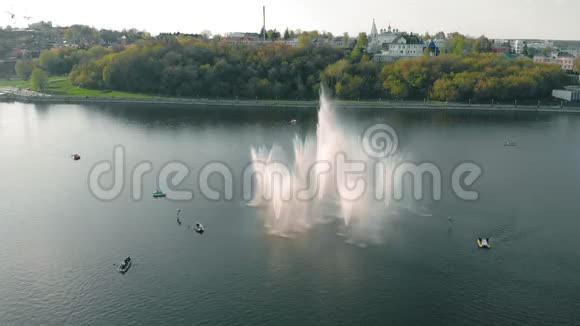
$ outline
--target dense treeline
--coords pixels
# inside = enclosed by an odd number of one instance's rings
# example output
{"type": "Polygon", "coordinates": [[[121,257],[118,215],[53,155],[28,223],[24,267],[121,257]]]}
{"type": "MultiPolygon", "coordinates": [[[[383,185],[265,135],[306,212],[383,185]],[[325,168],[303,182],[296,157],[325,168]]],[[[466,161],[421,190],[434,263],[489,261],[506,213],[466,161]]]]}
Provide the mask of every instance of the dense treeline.
{"type": "Polygon", "coordinates": [[[38,65],[52,75],[61,75],[70,73],[75,66],[81,63],[93,61],[113,51],[100,46],[94,46],[88,50],[68,48],[59,48],[43,51],[37,61],[38,65]]]}
{"type": "Polygon", "coordinates": [[[533,63],[531,59],[524,58],[510,59],[503,55],[479,53],[466,56],[448,54],[436,57],[424,57],[400,60],[394,63],[378,66],[365,55],[358,63],[343,59],[329,66],[323,71],[323,80],[335,91],[335,95],[343,99],[376,98],[414,99],[418,100],[429,99],[445,101],[477,101],[517,99],[536,99],[550,96],[551,90],[562,86],[565,77],[561,71],[559,65],[533,63]]]}
{"type": "Polygon", "coordinates": [[[402,60],[391,65],[384,66],[380,74],[384,89],[389,97],[423,99],[427,98],[445,101],[485,101],[493,99],[501,100],[516,99],[535,99],[549,97],[552,89],[561,87],[565,79],[559,65],[533,63],[532,59],[524,58],[510,59],[503,55],[489,54],[477,54],[468,56],[447,55],[438,57],[426,57],[413,60],[402,60]]]}
{"type": "Polygon", "coordinates": [[[274,44],[258,47],[240,45],[236,46],[217,42],[208,42],[196,39],[179,38],[173,41],[159,40],[143,42],[129,46],[122,51],[106,54],[98,59],[80,63],[72,70],[69,76],[72,83],[93,88],[106,88],[124,91],[182,96],[226,97],[255,98],[312,98],[318,95],[320,73],[327,66],[343,57],[343,51],[328,47],[312,47],[296,48],[283,44],[274,44]]]}
{"type": "Polygon", "coordinates": [[[564,76],[558,65],[533,63],[529,58],[509,58],[504,55],[487,53],[490,46],[486,38],[470,39],[458,34],[451,36],[447,53],[437,57],[427,56],[402,60],[389,64],[375,63],[364,51],[367,40],[365,33],[360,35],[353,50],[348,51],[330,46],[312,44],[311,40],[318,36],[315,32],[302,32],[298,48],[276,42],[261,46],[237,45],[218,40],[211,40],[183,35],[171,35],[139,41],[119,48],[95,46],[89,49],[55,49],[44,51],[34,63],[29,61],[21,63],[16,70],[29,77],[36,68],[53,75],[68,74],[69,81],[81,87],[175,96],[201,97],[281,99],[312,99],[317,97],[322,83],[326,84],[337,97],[343,99],[371,99],[386,98],[452,101],[477,101],[544,98],[550,96],[551,90],[562,86],[564,76]]]}
{"type": "Polygon", "coordinates": [[[463,35],[459,33],[451,33],[445,37],[444,53],[449,53],[459,55],[463,55],[485,53],[491,52],[492,48],[492,42],[484,36],[481,36],[477,38],[470,38],[463,35]]]}

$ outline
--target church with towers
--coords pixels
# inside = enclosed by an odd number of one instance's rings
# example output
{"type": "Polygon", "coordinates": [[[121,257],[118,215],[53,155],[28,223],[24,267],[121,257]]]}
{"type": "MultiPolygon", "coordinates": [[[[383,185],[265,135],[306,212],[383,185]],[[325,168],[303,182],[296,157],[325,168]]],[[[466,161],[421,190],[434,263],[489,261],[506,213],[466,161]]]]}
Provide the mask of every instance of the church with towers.
{"type": "Polygon", "coordinates": [[[412,43],[407,34],[401,32],[397,29],[394,29],[389,25],[387,29],[377,29],[377,28],[374,18],[373,21],[370,34],[368,36],[368,40],[367,53],[372,54],[375,61],[382,62],[391,62],[403,58],[416,57],[423,56],[425,45],[422,43],[412,43]]]}

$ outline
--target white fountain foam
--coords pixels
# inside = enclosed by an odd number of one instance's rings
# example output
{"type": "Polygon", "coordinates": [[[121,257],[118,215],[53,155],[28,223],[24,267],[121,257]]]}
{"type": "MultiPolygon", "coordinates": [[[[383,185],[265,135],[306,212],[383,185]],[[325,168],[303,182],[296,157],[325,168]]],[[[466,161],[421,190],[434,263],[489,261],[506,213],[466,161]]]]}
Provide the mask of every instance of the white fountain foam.
{"type": "Polygon", "coordinates": [[[324,222],[329,215],[342,221],[337,234],[345,236],[347,241],[364,248],[368,242],[381,243],[381,229],[383,217],[387,215],[387,210],[390,205],[391,191],[395,185],[391,184],[392,171],[401,158],[392,155],[381,161],[386,169],[382,177],[385,196],[385,201],[381,203],[375,200],[375,172],[372,168],[377,161],[370,158],[364,153],[361,144],[362,130],[351,130],[343,124],[330,99],[321,91],[320,108],[318,114],[318,123],[315,135],[307,135],[303,141],[297,134],[293,139],[294,163],[290,169],[290,173],[283,182],[272,184],[270,162],[291,162],[286,156],[282,148],[275,144],[269,149],[265,147],[251,148],[252,161],[266,163],[266,168],[261,164],[254,164],[255,171],[263,176],[262,182],[257,182],[253,199],[248,205],[267,208],[265,225],[269,228],[271,234],[290,238],[293,234],[306,231],[315,223],[324,222]],[[368,183],[367,190],[362,198],[347,201],[339,196],[339,187],[344,187],[345,182],[352,182],[352,176],[345,176],[344,171],[336,171],[336,157],[338,153],[344,153],[348,159],[368,163],[365,179],[368,183]],[[316,174],[319,184],[315,187],[308,187],[309,183],[317,180],[308,180],[310,169],[317,162],[331,162],[332,168],[331,174],[321,174],[319,169],[316,174]],[[300,201],[297,195],[298,191],[317,187],[318,193],[315,199],[307,201],[300,201]],[[271,191],[272,196],[269,200],[265,199],[271,191]],[[283,200],[284,196],[288,196],[291,200],[283,200]]]}

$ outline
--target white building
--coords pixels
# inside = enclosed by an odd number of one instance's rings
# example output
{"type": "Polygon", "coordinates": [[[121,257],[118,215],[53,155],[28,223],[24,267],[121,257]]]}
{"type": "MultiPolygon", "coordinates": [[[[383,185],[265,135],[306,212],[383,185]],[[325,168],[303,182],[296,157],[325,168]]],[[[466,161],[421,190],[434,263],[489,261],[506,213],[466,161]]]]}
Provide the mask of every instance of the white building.
{"type": "Polygon", "coordinates": [[[579,58],[580,56],[580,49],[576,48],[569,48],[567,49],[563,49],[561,50],[562,52],[567,53],[575,57],[575,58],[579,58]]]}
{"type": "Polygon", "coordinates": [[[559,55],[555,55],[547,56],[538,55],[534,56],[533,61],[537,63],[550,63],[559,64],[563,71],[575,71],[575,57],[569,54],[565,53],[560,53],[559,55]]]}
{"type": "Polygon", "coordinates": [[[518,54],[522,54],[524,47],[525,41],[519,40],[515,40],[513,43],[513,47],[514,53],[518,54]]]}
{"type": "Polygon", "coordinates": [[[567,86],[563,89],[557,90],[553,90],[552,92],[552,96],[556,98],[565,100],[571,102],[580,102],[580,87],[578,86],[567,86]]]}
{"type": "Polygon", "coordinates": [[[575,57],[571,55],[567,54],[569,55],[560,55],[558,58],[559,61],[561,65],[563,71],[570,71],[570,72],[575,70],[575,57]]]}
{"type": "Polygon", "coordinates": [[[527,42],[528,48],[533,49],[541,50],[543,49],[554,48],[554,42],[549,40],[532,40],[527,42]]]}
{"type": "Polygon", "coordinates": [[[403,58],[419,57],[422,56],[425,46],[423,42],[415,44],[408,42],[404,34],[399,32],[398,30],[393,30],[390,25],[387,29],[378,31],[374,19],[368,39],[367,53],[372,54],[375,61],[382,62],[391,62],[403,58]]]}
{"type": "Polygon", "coordinates": [[[226,34],[222,41],[230,44],[243,45],[250,45],[257,46],[266,45],[274,43],[280,43],[289,45],[293,47],[298,47],[298,39],[284,39],[282,38],[273,40],[269,39],[264,41],[262,37],[256,33],[252,33],[234,32],[226,34]]]}
{"type": "Polygon", "coordinates": [[[330,37],[326,35],[323,35],[316,37],[311,40],[311,44],[321,46],[328,46],[341,49],[346,49],[351,50],[355,47],[357,40],[356,38],[348,38],[346,41],[343,36],[337,37],[330,37]]]}

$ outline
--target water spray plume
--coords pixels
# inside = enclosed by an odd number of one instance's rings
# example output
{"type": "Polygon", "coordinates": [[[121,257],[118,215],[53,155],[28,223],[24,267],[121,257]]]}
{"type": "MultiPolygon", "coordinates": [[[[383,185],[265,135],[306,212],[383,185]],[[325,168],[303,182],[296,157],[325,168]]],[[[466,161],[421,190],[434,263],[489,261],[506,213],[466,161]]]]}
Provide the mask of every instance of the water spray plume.
{"type": "Polygon", "coordinates": [[[379,242],[383,217],[387,216],[390,203],[391,175],[398,157],[393,155],[379,160],[366,154],[361,144],[363,132],[349,125],[347,120],[343,119],[322,87],[321,91],[317,125],[315,134],[309,134],[303,139],[297,133],[293,140],[293,161],[287,157],[282,148],[276,144],[269,149],[264,146],[250,149],[256,180],[253,199],[248,205],[263,208],[267,226],[272,234],[286,237],[307,230],[315,223],[327,222],[329,218],[339,220],[340,234],[345,236],[347,241],[363,247],[369,242],[379,242]],[[379,183],[382,189],[374,189],[374,169],[367,169],[366,174],[358,177],[367,181],[365,194],[359,198],[346,198],[341,195],[350,190],[357,181],[356,177],[347,173],[349,162],[343,166],[336,164],[338,155],[345,155],[349,161],[368,163],[368,167],[380,165],[381,169],[379,176],[385,182],[379,183]],[[277,176],[274,162],[282,162],[289,167],[287,172],[277,176]],[[310,193],[310,198],[306,200],[297,194],[308,189],[316,189],[317,193],[310,193]],[[319,162],[329,162],[331,167],[330,173],[324,173],[324,166],[319,162]],[[376,193],[385,194],[385,200],[378,202],[373,198],[376,193]],[[313,172],[316,177],[314,181],[309,174],[313,172]]]}

